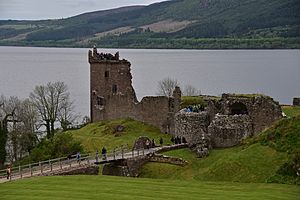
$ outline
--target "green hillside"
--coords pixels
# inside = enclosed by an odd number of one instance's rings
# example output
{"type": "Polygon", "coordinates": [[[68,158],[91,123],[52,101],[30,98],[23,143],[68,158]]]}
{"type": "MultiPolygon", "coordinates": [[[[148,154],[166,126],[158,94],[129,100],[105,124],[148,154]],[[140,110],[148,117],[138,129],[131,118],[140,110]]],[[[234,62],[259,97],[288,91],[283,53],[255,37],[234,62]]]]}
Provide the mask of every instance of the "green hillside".
{"type": "Polygon", "coordinates": [[[177,150],[165,153],[167,155],[181,157],[190,163],[185,167],[156,163],[149,163],[144,166],[141,177],[152,178],[159,178],[178,179],[187,180],[210,181],[222,181],[245,182],[266,182],[267,179],[274,176],[279,167],[287,161],[287,154],[277,152],[273,149],[259,144],[255,144],[248,147],[238,147],[216,150],[212,150],[207,158],[202,159],[198,158],[188,149],[177,150]]]}
{"type": "Polygon", "coordinates": [[[98,199],[121,200],[130,200],[134,199],[145,200],[180,200],[184,199],[189,200],[198,200],[207,199],[224,200],[239,199],[241,200],[256,199],[275,200],[273,199],[290,200],[297,200],[300,194],[299,186],[272,184],[265,184],[221,182],[203,182],[156,179],[141,179],[120,177],[98,176],[59,176],[57,177],[44,177],[25,179],[9,183],[1,184],[0,188],[1,198],[7,200],[14,200],[18,199],[27,200],[37,199],[41,200],[52,199],[58,199],[62,200],[73,199],[98,199]]]}
{"type": "Polygon", "coordinates": [[[0,21],[0,45],[68,46],[81,47],[89,47],[95,44],[102,47],[153,48],[300,48],[300,2],[296,0],[242,0],[172,0],[145,6],[133,6],[110,10],[87,13],[65,19],[33,21],[18,21],[14,20],[0,21]]]}
{"type": "Polygon", "coordinates": [[[154,139],[156,144],[159,144],[159,140],[162,136],[165,144],[170,144],[171,136],[166,134],[162,134],[159,129],[153,126],[129,119],[119,119],[121,120],[116,120],[101,122],[90,124],[78,130],[67,131],[72,134],[74,138],[81,142],[86,152],[95,152],[97,148],[99,150],[105,146],[109,152],[115,148],[127,145],[131,149],[135,141],[141,136],[146,136],[150,138],[150,139],[154,139]],[[119,125],[124,126],[124,130],[121,132],[114,132],[115,128],[119,125]]]}
{"type": "Polygon", "coordinates": [[[188,149],[172,151],[164,154],[168,155],[181,157],[189,162],[188,166],[182,167],[157,163],[149,163],[144,166],[141,176],[149,178],[161,178],[190,180],[213,181],[255,182],[274,182],[283,183],[300,184],[300,178],[296,175],[297,171],[297,166],[300,166],[300,116],[292,118],[280,120],[274,124],[274,126],[268,129],[256,137],[245,140],[243,144],[237,147],[222,149],[213,149],[208,157],[203,159],[198,158],[188,149]]]}

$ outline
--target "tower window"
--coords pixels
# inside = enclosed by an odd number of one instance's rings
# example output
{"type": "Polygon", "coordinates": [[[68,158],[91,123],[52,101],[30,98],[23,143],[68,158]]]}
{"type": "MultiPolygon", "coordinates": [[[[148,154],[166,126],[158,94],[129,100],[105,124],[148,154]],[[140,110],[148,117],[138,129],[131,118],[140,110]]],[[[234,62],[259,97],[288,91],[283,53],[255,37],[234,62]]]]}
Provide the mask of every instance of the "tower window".
{"type": "Polygon", "coordinates": [[[117,85],[113,85],[112,87],[112,91],[114,94],[117,93],[117,85]]]}
{"type": "Polygon", "coordinates": [[[97,100],[97,105],[102,106],[104,105],[104,98],[99,96],[97,96],[96,102],[97,100]]]}
{"type": "Polygon", "coordinates": [[[109,76],[109,71],[105,71],[105,78],[108,78],[109,76]]]}

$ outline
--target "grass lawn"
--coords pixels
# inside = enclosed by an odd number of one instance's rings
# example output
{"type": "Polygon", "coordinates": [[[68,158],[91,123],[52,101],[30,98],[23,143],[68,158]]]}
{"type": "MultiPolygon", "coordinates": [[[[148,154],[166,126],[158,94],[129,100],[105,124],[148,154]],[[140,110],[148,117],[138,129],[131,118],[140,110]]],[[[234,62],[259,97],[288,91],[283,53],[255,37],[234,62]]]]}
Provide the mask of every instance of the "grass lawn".
{"type": "Polygon", "coordinates": [[[164,144],[171,144],[171,135],[161,133],[159,129],[153,126],[129,119],[121,119],[119,120],[107,121],[90,124],[78,130],[67,131],[72,134],[74,138],[79,140],[83,145],[85,150],[89,152],[95,152],[97,148],[100,151],[104,145],[108,151],[112,151],[113,148],[128,144],[129,148],[132,148],[135,141],[140,136],[146,136],[150,138],[150,139],[154,139],[156,144],[159,144],[160,137],[162,137],[164,141],[164,144]],[[114,129],[117,125],[121,125],[125,127],[124,131],[120,133],[114,133],[114,129]]]}
{"type": "Polygon", "coordinates": [[[282,106],[282,111],[289,117],[299,116],[300,114],[300,106],[282,106]]]}
{"type": "Polygon", "coordinates": [[[293,200],[298,198],[300,194],[300,187],[292,185],[266,184],[264,183],[242,183],[220,182],[207,182],[187,181],[152,179],[143,179],[119,177],[99,176],[61,176],[59,177],[41,177],[28,179],[2,184],[0,186],[1,199],[10,200],[25,199],[32,200],[56,199],[61,200],[78,199],[82,200],[86,199],[129,200],[135,199],[140,200],[159,199],[164,200],[169,199],[176,200],[189,199],[193,200],[210,199],[219,199],[223,200],[230,199],[268,199],[272,200],[281,199],[293,200]]]}

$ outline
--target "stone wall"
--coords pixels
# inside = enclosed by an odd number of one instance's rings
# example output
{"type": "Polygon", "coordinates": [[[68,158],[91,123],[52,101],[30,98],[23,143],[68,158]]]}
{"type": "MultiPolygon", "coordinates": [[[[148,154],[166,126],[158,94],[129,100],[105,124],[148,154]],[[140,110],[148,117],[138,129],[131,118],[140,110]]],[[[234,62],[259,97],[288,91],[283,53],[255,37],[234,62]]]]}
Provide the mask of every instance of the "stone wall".
{"type": "Polygon", "coordinates": [[[203,135],[206,136],[208,133],[208,127],[210,123],[208,113],[204,111],[204,112],[197,113],[193,112],[187,112],[184,110],[179,111],[175,116],[175,136],[184,137],[185,137],[186,141],[191,145],[199,143],[202,139],[203,135]]]}
{"type": "Polygon", "coordinates": [[[45,176],[68,175],[98,175],[99,173],[99,166],[92,165],[86,165],[80,164],[82,165],[70,168],[64,169],[57,171],[48,172],[41,174],[41,176],[45,176]]]}
{"type": "Polygon", "coordinates": [[[141,167],[146,163],[149,161],[149,157],[145,155],[146,156],[141,156],[133,158],[118,160],[114,162],[109,163],[104,165],[103,168],[102,174],[105,175],[117,176],[136,177],[139,175],[141,167]]]}
{"type": "MultiPolygon", "coordinates": [[[[148,154],[150,155],[141,156],[133,158],[123,159],[108,163],[103,166],[103,169],[102,174],[104,175],[119,176],[134,177],[138,177],[142,168],[142,166],[148,162],[155,162],[172,164],[181,166],[185,166],[188,162],[180,158],[166,156],[154,154],[148,154]]],[[[181,149],[184,146],[180,146],[181,149]]]]}
{"type": "Polygon", "coordinates": [[[296,106],[300,106],[300,98],[295,97],[294,99],[293,97],[293,105],[296,106]]]}
{"type": "Polygon", "coordinates": [[[150,156],[149,161],[151,162],[166,163],[175,165],[184,166],[188,164],[188,162],[187,161],[182,159],[182,158],[173,157],[162,155],[158,155],[154,154],[150,156]]]}
{"type": "Polygon", "coordinates": [[[98,53],[94,47],[93,51],[89,51],[90,75],[90,90],[91,120],[92,122],[122,118],[130,118],[147,123],[148,123],[160,128],[161,132],[168,133],[174,132],[174,116],[179,108],[181,96],[181,92],[178,86],[173,93],[173,97],[144,97],[141,102],[137,101],[136,95],[132,85],[131,65],[129,61],[119,59],[119,54],[114,55],[108,54],[98,53]]]}
{"type": "Polygon", "coordinates": [[[253,134],[255,135],[259,133],[273,124],[273,122],[281,118],[282,118],[282,111],[279,103],[275,101],[270,97],[263,95],[243,95],[227,94],[223,94],[220,101],[221,107],[220,114],[229,115],[233,115],[233,107],[237,104],[241,104],[245,106],[246,110],[246,114],[250,116],[253,124],[253,134]]]}
{"type": "Polygon", "coordinates": [[[191,149],[195,151],[201,157],[207,155],[211,145],[214,147],[230,147],[238,144],[243,138],[255,135],[267,128],[271,126],[274,122],[282,117],[282,111],[280,105],[270,97],[262,95],[247,95],[223,94],[221,99],[216,98],[209,100],[208,105],[203,112],[196,113],[188,112],[184,109],[179,112],[175,115],[175,136],[185,137],[191,149]]]}
{"type": "Polygon", "coordinates": [[[212,122],[208,127],[208,133],[211,137],[211,143],[213,147],[221,148],[226,147],[231,147],[239,144],[241,140],[250,136],[253,134],[252,120],[251,119],[248,115],[216,115],[215,119],[212,122]]]}

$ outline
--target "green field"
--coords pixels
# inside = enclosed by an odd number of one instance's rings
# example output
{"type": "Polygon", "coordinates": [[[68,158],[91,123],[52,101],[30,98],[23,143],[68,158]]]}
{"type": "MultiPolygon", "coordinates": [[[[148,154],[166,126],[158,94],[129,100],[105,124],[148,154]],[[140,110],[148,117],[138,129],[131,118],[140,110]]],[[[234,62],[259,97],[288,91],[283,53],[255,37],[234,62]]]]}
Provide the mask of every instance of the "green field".
{"type": "Polygon", "coordinates": [[[282,111],[289,117],[299,116],[300,114],[300,106],[282,106],[282,111]]]}
{"type": "Polygon", "coordinates": [[[268,199],[272,200],[279,199],[285,199],[289,200],[298,199],[300,192],[300,187],[291,185],[267,184],[240,183],[224,182],[205,182],[149,179],[143,179],[116,177],[100,176],[62,176],[60,177],[44,177],[28,179],[9,183],[1,184],[0,189],[1,199],[9,200],[26,199],[31,200],[36,199],[40,200],[49,199],[57,199],[61,200],[70,199],[78,199],[82,200],[87,199],[128,200],[136,199],[141,200],[159,199],[163,200],[170,199],[174,200],[191,199],[197,200],[206,199],[220,199],[224,200],[229,199],[268,199]]]}

